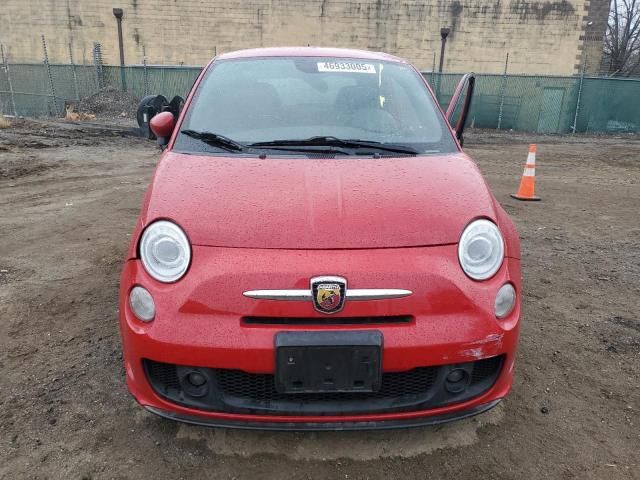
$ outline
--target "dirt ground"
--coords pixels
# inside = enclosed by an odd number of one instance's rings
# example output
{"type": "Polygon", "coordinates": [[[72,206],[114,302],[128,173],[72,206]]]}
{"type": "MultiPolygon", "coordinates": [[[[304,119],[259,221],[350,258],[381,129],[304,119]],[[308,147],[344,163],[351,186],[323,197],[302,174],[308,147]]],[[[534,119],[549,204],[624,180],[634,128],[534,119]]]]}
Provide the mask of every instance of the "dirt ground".
{"type": "Polygon", "coordinates": [[[164,420],[142,411],[126,391],[117,323],[117,292],[120,269],[145,189],[159,154],[154,144],[113,129],[50,122],[15,121],[11,128],[0,130],[0,474],[0,478],[130,479],[136,478],[305,478],[608,479],[640,479],[640,137],[570,137],[474,132],[467,137],[467,151],[475,157],[497,197],[516,221],[522,238],[525,293],[521,336],[514,391],[498,409],[476,418],[439,427],[387,432],[303,433],[229,431],[188,426],[164,420]],[[519,203],[508,196],[516,189],[530,142],[538,143],[537,187],[542,203],[519,203]]]}

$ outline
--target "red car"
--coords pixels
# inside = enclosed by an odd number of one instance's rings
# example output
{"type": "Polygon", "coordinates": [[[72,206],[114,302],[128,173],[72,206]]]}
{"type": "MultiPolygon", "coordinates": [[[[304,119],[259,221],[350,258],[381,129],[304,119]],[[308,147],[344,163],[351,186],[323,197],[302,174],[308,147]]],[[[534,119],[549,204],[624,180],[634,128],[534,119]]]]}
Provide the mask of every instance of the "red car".
{"type": "Polygon", "coordinates": [[[471,102],[474,76],[464,76],[445,115],[421,74],[404,60],[381,53],[325,48],[271,48],[235,52],[216,57],[202,72],[180,112],[165,111],[152,117],[151,127],[164,150],[145,198],[121,277],[120,320],[128,389],[144,408],[163,417],[201,425],[265,429],[370,429],[434,424],[477,414],[495,406],[511,389],[519,326],[521,281],[519,239],[514,225],[490,191],[474,162],[461,150],[462,134],[471,102]]]}

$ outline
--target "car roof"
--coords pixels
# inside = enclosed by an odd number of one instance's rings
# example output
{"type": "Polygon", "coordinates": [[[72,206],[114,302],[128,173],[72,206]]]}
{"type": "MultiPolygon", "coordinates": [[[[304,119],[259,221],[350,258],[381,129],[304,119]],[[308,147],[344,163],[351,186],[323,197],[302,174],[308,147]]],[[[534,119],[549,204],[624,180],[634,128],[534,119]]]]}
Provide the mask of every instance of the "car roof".
{"type": "Polygon", "coordinates": [[[404,59],[381,52],[376,52],[353,49],[336,48],[314,47],[274,47],[270,48],[260,48],[240,50],[223,54],[215,58],[221,60],[244,58],[279,57],[326,57],[349,58],[407,63],[404,59]]]}

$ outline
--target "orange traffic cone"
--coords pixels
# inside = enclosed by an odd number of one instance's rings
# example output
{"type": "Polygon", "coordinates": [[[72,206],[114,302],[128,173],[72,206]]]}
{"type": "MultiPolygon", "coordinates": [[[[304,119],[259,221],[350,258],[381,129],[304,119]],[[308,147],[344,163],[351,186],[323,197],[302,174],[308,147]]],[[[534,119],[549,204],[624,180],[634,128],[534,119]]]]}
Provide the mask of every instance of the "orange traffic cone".
{"type": "Polygon", "coordinates": [[[535,196],[535,167],[536,145],[532,143],[529,147],[529,152],[519,188],[517,194],[511,194],[511,197],[519,200],[528,201],[537,201],[541,200],[540,197],[535,196]]]}

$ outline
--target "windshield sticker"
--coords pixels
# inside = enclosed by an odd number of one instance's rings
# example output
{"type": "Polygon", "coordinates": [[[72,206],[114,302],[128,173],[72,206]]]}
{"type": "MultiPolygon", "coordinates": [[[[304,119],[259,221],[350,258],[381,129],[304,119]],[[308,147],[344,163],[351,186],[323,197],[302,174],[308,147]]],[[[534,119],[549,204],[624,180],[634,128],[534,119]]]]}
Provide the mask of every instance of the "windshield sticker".
{"type": "Polygon", "coordinates": [[[376,70],[374,64],[355,62],[318,62],[317,64],[319,72],[333,72],[356,73],[364,73],[375,74],[376,70]]]}

